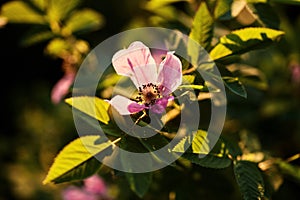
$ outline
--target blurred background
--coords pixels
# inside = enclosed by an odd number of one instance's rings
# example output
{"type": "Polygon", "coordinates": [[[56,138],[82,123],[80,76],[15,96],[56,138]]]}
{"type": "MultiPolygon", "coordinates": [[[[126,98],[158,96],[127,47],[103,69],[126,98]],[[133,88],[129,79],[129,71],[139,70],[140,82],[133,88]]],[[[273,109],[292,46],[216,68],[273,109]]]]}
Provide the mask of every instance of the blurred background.
{"type": "MultiPolygon", "coordinates": [[[[56,103],[51,100],[51,93],[54,86],[65,74],[66,70],[62,67],[65,61],[64,57],[54,56],[46,52],[47,40],[28,45],[22,45],[22,38],[33,25],[18,23],[5,23],[5,19],[0,19],[1,79],[2,90],[1,95],[0,158],[1,165],[0,176],[0,200],[10,200],[61,199],[61,191],[69,184],[49,185],[41,185],[55,156],[62,147],[72,140],[78,137],[73,122],[71,108],[61,102],[56,103]]],[[[272,6],[278,18],[279,29],[286,32],[285,37],[279,42],[266,49],[255,51],[245,55],[243,64],[245,73],[248,66],[254,66],[260,78],[259,84],[243,79],[248,95],[247,99],[228,93],[228,119],[224,128],[224,133],[233,137],[240,135],[251,138],[246,139],[256,147],[275,157],[286,159],[300,152],[300,33],[300,5],[279,3],[273,2],[272,6]]],[[[137,0],[115,0],[105,1],[85,0],[77,8],[90,8],[101,14],[101,20],[97,29],[81,34],[80,38],[88,43],[90,49],[109,37],[122,31],[137,27],[148,26],[163,26],[167,28],[176,28],[188,34],[187,28],[173,18],[174,12],[154,12],[144,7],[149,1],[137,0]]],[[[172,191],[176,191],[176,199],[237,199],[241,199],[237,186],[234,179],[232,169],[214,170],[199,168],[196,172],[186,172],[192,177],[193,181],[186,182],[186,173],[180,172],[174,177],[175,169],[167,168],[158,173],[151,188],[154,193],[145,196],[145,199],[172,199],[172,191]],[[181,198],[181,194],[188,194],[185,198],[181,198]]],[[[282,178],[278,188],[273,195],[273,199],[300,199],[300,169],[297,170],[298,176],[287,176],[282,178]]],[[[116,183],[106,174],[105,177],[112,196],[116,199],[138,199],[130,190],[124,181],[116,183]]],[[[186,3],[179,1],[173,5],[180,10],[188,11],[186,3]]],[[[300,166],[299,159],[294,159],[293,164],[300,166]]],[[[1,1],[1,6],[10,1],[1,1]]]]}

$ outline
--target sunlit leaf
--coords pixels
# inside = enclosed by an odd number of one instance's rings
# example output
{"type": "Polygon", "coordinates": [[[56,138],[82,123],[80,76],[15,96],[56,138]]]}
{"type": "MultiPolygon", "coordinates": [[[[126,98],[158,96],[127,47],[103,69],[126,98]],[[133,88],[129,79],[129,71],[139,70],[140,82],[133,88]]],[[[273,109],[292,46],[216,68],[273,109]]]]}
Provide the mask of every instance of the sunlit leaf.
{"type": "Polygon", "coordinates": [[[146,6],[149,10],[150,9],[154,10],[163,6],[165,6],[173,3],[180,2],[187,2],[190,0],[151,0],[147,2],[146,6]]]}
{"type": "Polygon", "coordinates": [[[91,158],[85,162],[84,162],[71,170],[60,176],[52,181],[53,182],[57,184],[58,183],[60,183],[77,180],[82,180],[94,174],[100,169],[101,165],[100,161],[99,161],[95,158],[93,157],[91,158]]]}
{"type": "Polygon", "coordinates": [[[105,134],[116,137],[120,137],[123,133],[116,123],[111,120],[106,124],[100,122],[91,116],[88,115],[78,110],[73,110],[73,115],[77,115],[75,116],[82,120],[83,124],[82,122],[81,126],[86,126],[87,131],[88,129],[92,130],[93,133],[98,133],[100,134],[104,132],[105,134]]]}
{"type": "Polygon", "coordinates": [[[217,19],[222,19],[225,15],[227,15],[225,16],[230,15],[231,3],[232,5],[233,0],[211,0],[213,9],[214,18],[217,19]]]}
{"type": "Polygon", "coordinates": [[[255,27],[246,28],[234,31],[227,35],[221,37],[219,43],[210,51],[210,56],[213,60],[217,60],[234,54],[240,54],[256,49],[264,48],[271,44],[280,38],[280,36],[284,35],[284,32],[282,31],[267,28],[255,27]]]}
{"type": "Polygon", "coordinates": [[[47,15],[49,19],[50,22],[60,22],[66,18],[71,11],[72,11],[78,6],[81,1],[82,0],[68,0],[70,1],[62,0],[49,0],[47,7],[47,15]]]}
{"type": "Polygon", "coordinates": [[[207,132],[202,130],[198,130],[197,132],[191,135],[185,137],[174,147],[172,151],[177,152],[183,153],[191,146],[192,153],[199,154],[208,154],[210,150],[209,143],[209,142],[207,139],[207,132]]]}
{"type": "Polygon", "coordinates": [[[234,165],[234,171],[236,179],[243,197],[243,199],[247,200],[262,199],[264,196],[264,183],[263,178],[256,163],[251,162],[247,161],[237,161],[234,165]]]}
{"type": "Polygon", "coordinates": [[[193,84],[195,79],[195,76],[193,75],[183,75],[182,80],[184,85],[185,84],[193,84]]]}
{"type": "Polygon", "coordinates": [[[70,105],[82,112],[100,121],[105,124],[109,124],[108,123],[110,119],[108,114],[108,110],[110,105],[109,103],[99,98],[95,97],[83,96],[79,96],[81,97],[73,97],[65,99],[65,102],[70,105]]]}
{"type": "Polygon", "coordinates": [[[66,40],[60,38],[56,38],[52,40],[48,43],[48,44],[45,49],[45,52],[50,55],[57,57],[59,57],[70,48],[70,46],[67,42],[66,40]]]}
{"type": "Polygon", "coordinates": [[[7,18],[9,23],[17,23],[36,24],[46,24],[46,20],[45,20],[44,16],[37,12],[33,9],[26,3],[23,1],[12,1],[5,3],[1,8],[1,15],[7,18]]]}
{"type": "Polygon", "coordinates": [[[73,33],[80,33],[97,30],[98,29],[103,25],[104,21],[104,20],[103,16],[99,13],[90,9],[83,9],[85,10],[80,10],[73,12],[67,20],[62,32],[67,35],[73,33]]]}
{"type": "Polygon", "coordinates": [[[187,159],[193,163],[199,165],[203,167],[212,168],[218,169],[225,168],[231,165],[232,161],[229,157],[229,153],[230,153],[227,145],[224,140],[221,137],[207,155],[199,154],[192,153],[188,151],[181,156],[186,159],[187,159]]]}
{"type": "MultiPolygon", "coordinates": [[[[175,9],[177,8],[170,4],[177,1],[175,0],[168,0],[164,1],[158,0],[154,0],[156,1],[150,1],[143,6],[144,9],[147,10],[156,15],[150,20],[154,23],[162,24],[166,23],[166,24],[170,25],[171,22],[179,22],[183,25],[189,27],[191,24],[192,20],[190,16],[189,16],[184,12],[179,9],[175,9]]],[[[184,0],[176,0],[179,1],[186,1],[184,0]]]]}
{"type": "Polygon", "coordinates": [[[245,88],[241,82],[239,81],[238,77],[222,77],[224,81],[225,86],[231,91],[236,94],[240,96],[245,98],[247,97],[247,93],[245,88]]]}
{"type": "Polygon", "coordinates": [[[29,1],[33,3],[32,4],[40,10],[43,11],[45,11],[46,7],[47,7],[48,1],[44,0],[31,0],[29,1]]]}
{"type": "MultiPolygon", "coordinates": [[[[206,49],[210,47],[211,42],[213,35],[213,29],[214,21],[212,17],[205,2],[201,3],[195,15],[192,26],[191,31],[189,35],[189,37],[198,43],[204,48],[206,49]]],[[[189,55],[194,55],[195,53],[197,58],[198,54],[196,53],[194,48],[189,43],[189,47],[188,51],[189,55]]]]}
{"type": "Polygon", "coordinates": [[[46,184],[51,182],[55,182],[70,181],[91,174],[92,171],[94,171],[94,167],[90,166],[91,168],[87,167],[87,164],[83,164],[88,161],[101,152],[104,153],[105,149],[106,150],[114,144],[111,141],[107,140],[100,141],[100,136],[96,135],[91,135],[87,136],[83,136],[71,142],[62,149],[56,157],[43,183],[46,184]]]}

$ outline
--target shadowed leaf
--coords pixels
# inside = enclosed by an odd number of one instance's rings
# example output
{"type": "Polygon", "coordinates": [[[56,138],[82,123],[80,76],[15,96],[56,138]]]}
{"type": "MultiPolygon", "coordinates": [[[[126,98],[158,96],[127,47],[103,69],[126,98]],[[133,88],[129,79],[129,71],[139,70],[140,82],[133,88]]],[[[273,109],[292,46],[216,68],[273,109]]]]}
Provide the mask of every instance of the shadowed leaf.
{"type": "Polygon", "coordinates": [[[256,163],[251,162],[247,161],[237,161],[234,165],[234,171],[236,179],[243,197],[246,200],[262,199],[264,196],[264,183],[263,178],[256,163]]]}

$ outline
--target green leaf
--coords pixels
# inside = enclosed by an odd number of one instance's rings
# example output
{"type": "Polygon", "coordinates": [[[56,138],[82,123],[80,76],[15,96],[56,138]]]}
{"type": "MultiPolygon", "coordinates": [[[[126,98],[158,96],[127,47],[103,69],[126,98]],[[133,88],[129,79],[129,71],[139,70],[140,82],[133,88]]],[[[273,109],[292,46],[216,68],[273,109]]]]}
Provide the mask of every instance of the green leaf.
{"type": "Polygon", "coordinates": [[[150,186],[152,182],[152,173],[150,172],[148,173],[125,173],[125,175],[132,191],[134,192],[141,198],[146,194],[149,189],[150,186]]]}
{"type": "Polygon", "coordinates": [[[209,141],[207,139],[207,132],[202,130],[198,130],[197,132],[191,135],[185,137],[174,147],[172,151],[182,153],[186,152],[186,150],[190,148],[191,145],[191,152],[197,154],[205,154],[205,155],[209,153],[210,149],[209,145],[209,141]]]}
{"type": "Polygon", "coordinates": [[[183,75],[182,78],[183,84],[193,84],[195,80],[195,75],[183,75]]]}
{"type": "Polygon", "coordinates": [[[233,1],[234,0],[216,0],[211,2],[215,5],[212,7],[214,7],[213,11],[215,20],[216,19],[219,19],[220,17],[220,19],[225,15],[229,14],[230,16],[231,5],[233,1]]]}
{"type": "Polygon", "coordinates": [[[94,118],[78,110],[74,110],[73,113],[75,115],[79,117],[83,122],[82,126],[86,125],[90,129],[92,129],[94,133],[98,133],[100,134],[104,132],[105,134],[116,137],[120,137],[123,133],[123,132],[114,121],[110,120],[108,124],[105,124],[98,121],[94,118]]]}
{"type": "Polygon", "coordinates": [[[80,4],[81,0],[72,0],[68,1],[64,0],[49,0],[47,10],[47,15],[49,19],[50,22],[60,22],[64,20],[68,15],[71,12],[80,4]]]}
{"type": "Polygon", "coordinates": [[[264,183],[263,178],[259,169],[256,163],[251,162],[247,161],[236,161],[234,165],[234,171],[236,179],[243,197],[243,199],[247,200],[262,199],[264,196],[264,183]]]}
{"type": "Polygon", "coordinates": [[[187,2],[190,0],[162,0],[164,1],[160,0],[150,0],[152,1],[148,1],[146,5],[146,7],[150,10],[154,10],[162,7],[165,6],[169,5],[173,3],[182,2],[187,2]]]}
{"type": "Polygon", "coordinates": [[[276,30],[268,28],[254,27],[246,28],[234,31],[227,35],[221,37],[219,43],[211,50],[210,55],[211,59],[216,60],[232,55],[236,54],[240,54],[256,49],[265,48],[273,42],[279,39],[285,33],[282,31],[276,30]]]}
{"type": "Polygon", "coordinates": [[[203,167],[217,169],[221,169],[226,168],[230,166],[232,162],[228,157],[219,157],[212,155],[209,154],[202,158],[199,157],[199,155],[191,153],[186,153],[181,156],[186,159],[187,159],[193,163],[199,165],[203,167]]]}
{"type": "Polygon", "coordinates": [[[46,11],[45,10],[47,7],[48,1],[44,0],[32,0],[28,1],[33,3],[32,4],[40,10],[42,11],[46,11]]]}
{"type": "Polygon", "coordinates": [[[68,44],[66,40],[59,38],[53,38],[48,44],[45,49],[45,52],[50,55],[56,57],[60,57],[62,54],[70,49],[70,45],[68,44]]]}
{"type": "Polygon", "coordinates": [[[53,182],[56,184],[70,181],[71,180],[73,181],[78,180],[82,180],[94,174],[100,169],[101,165],[101,164],[95,157],[91,158],[85,162],[76,167],[64,174],[60,176],[52,181],[53,182]]]}
{"type": "MultiPolygon", "coordinates": [[[[90,160],[97,154],[102,153],[115,143],[105,139],[100,138],[100,136],[96,135],[90,135],[88,136],[83,136],[73,141],[64,147],[55,158],[55,159],[46,177],[43,182],[45,184],[52,182],[58,182],[75,180],[82,177],[89,175],[94,171],[96,167],[91,166],[87,167],[88,164],[83,164],[86,162],[90,162],[88,163],[95,162],[90,160]]],[[[117,142],[118,140],[114,141],[117,142]]]]}
{"type": "Polygon", "coordinates": [[[90,9],[83,9],[85,10],[74,11],[67,20],[65,25],[62,31],[64,35],[69,35],[72,33],[78,34],[86,32],[93,31],[98,29],[103,25],[104,21],[104,20],[103,16],[99,13],[90,9]]]}
{"type": "MultiPolygon", "coordinates": [[[[202,2],[199,7],[195,15],[192,26],[191,31],[188,38],[192,39],[198,43],[204,48],[207,49],[210,47],[212,38],[213,36],[213,29],[214,21],[210,13],[206,4],[202,2]]],[[[195,50],[192,44],[188,44],[188,53],[193,56],[195,54],[198,58],[198,53],[194,52],[195,50]]]]}
{"type": "Polygon", "coordinates": [[[241,82],[240,82],[238,77],[222,77],[226,87],[231,91],[236,94],[242,97],[247,98],[247,93],[245,88],[241,82]]]}
{"type": "MultiPolygon", "coordinates": [[[[149,188],[151,184],[152,180],[152,173],[136,173],[136,169],[140,171],[143,171],[143,169],[148,168],[152,166],[152,161],[150,157],[145,156],[143,161],[141,163],[140,159],[138,164],[134,157],[135,156],[128,155],[125,151],[125,154],[122,150],[120,153],[122,166],[130,172],[125,172],[125,175],[132,191],[134,192],[141,198],[145,195],[149,188]]],[[[132,137],[127,137],[122,139],[120,143],[120,148],[130,152],[142,153],[146,153],[147,151],[144,146],[140,143],[139,139],[132,137]]]]}
{"type": "Polygon", "coordinates": [[[37,12],[33,9],[26,3],[23,1],[12,1],[5,3],[1,8],[1,14],[2,16],[7,18],[9,23],[16,23],[35,24],[45,24],[47,23],[44,17],[44,16],[37,12]]]}
{"type": "Polygon", "coordinates": [[[33,28],[22,37],[21,44],[23,46],[29,46],[42,42],[49,40],[55,37],[55,35],[50,30],[43,28],[33,28]]]}
{"type": "Polygon", "coordinates": [[[225,168],[231,165],[232,161],[229,157],[229,152],[230,154],[228,147],[223,138],[220,138],[208,154],[203,157],[203,155],[195,154],[196,153],[191,153],[188,151],[184,153],[182,157],[191,161],[192,163],[197,164],[203,167],[212,168],[218,169],[225,168]]]}
{"type": "Polygon", "coordinates": [[[90,116],[93,117],[101,122],[105,124],[108,124],[109,120],[110,120],[108,112],[110,105],[109,103],[97,97],[82,96],[80,97],[73,97],[65,99],[65,102],[73,107],[90,116]]]}

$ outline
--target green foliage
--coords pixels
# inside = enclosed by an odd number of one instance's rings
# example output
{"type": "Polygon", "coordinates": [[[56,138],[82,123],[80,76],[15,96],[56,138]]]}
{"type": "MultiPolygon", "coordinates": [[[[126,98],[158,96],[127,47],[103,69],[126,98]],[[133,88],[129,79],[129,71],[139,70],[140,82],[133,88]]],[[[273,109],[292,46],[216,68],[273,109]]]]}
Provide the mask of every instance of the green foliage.
{"type": "Polygon", "coordinates": [[[25,24],[30,24],[29,30],[21,39],[20,43],[25,46],[33,45],[42,42],[49,41],[49,45],[47,45],[45,53],[48,53],[55,58],[62,58],[66,63],[71,61],[67,58],[70,56],[76,57],[76,63],[69,63],[72,65],[79,65],[82,59],[87,51],[79,51],[76,45],[78,42],[76,38],[81,34],[94,31],[101,28],[104,24],[104,18],[100,13],[88,8],[78,9],[81,2],[80,0],[72,0],[68,1],[60,0],[43,0],[23,1],[19,0],[6,3],[1,8],[1,16],[8,20],[8,23],[25,24]],[[61,40],[65,40],[65,46],[60,50],[58,49],[62,46],[56,44],[61,40]],[[52,50],[53,44],[55,44],[56,50],[52,50]],[[63,51],[63,49],[67,49],[67,51],[63,51]]]}
{"type": "Polygon", "coordinates": [[[74,97],[66,99],[65,100],[66,103],[70,105],[84,113],[100,121],[105,124],[109,124],[108,123],[110,119],[108,112],[108,111],[110,104],[107,102],[99,98],[95,97],[84,96],[82,97],[74,97]]]}
{"type": "MultiPolygon", "coordinates": [[[[213,39],[213,29],[214,21],[210,13],[206,4],[205,3],[201,3],[195,15],[195,16],[189,37],[190,38],[194,40],[202,46],[203,48],[208,49],[210,48],[212,37],[213,39]]],[[[192,51],[194,50],[189,48],[188,51],[192,51]]]]}
{"type": "Polygon", "coordinates": [[[202,130],[198,130],[197,132],[191,135],[184,137],[173,149],[174,152],[178,152],[183,153],[191,146],[191,152],[197,154],[208,154],[209,150],[210,150],[209,145],[208,146],[209,141],[207,141],[207,132],[202,130]]]}
{"type": "Polygon", "coordinates": [[[45,184],[52,182],[56,183],[68,181],[77,180],[89,176],[95,172],[100,165],[94,160],[94,156],[100,153],[103,153],[114,144],[108,140],[103,140],[100,136],[94,135],[90,135],[88,136],[83,136],[73,141],[67,145],[59,152],[54,161],[46,177],[43,182],[45,184]]]}
{"type": "Polygon", "coordinates": [[[215,19],[219,19],[223,16],[227,14],[229,12],[230,12],[232,2],[234,1],[232,0],[218,0],[214,1],[211,2],[214,2],[214,17],[215,19]]]}
{"type": "Polygon", "coordinates": [[[17,23],[36,24],[47,24],[47,21],[45,17],[40,13],[35,10],[31,7],[26,2],[22,1],[12,1],[5,4],[1,7],[1,15],[7,18],[10,23],[17,23]]]}
{"type": "MultiPolygon", "coordinates": [[[[79,181],[84,179],[97,173],[101,166],[101,163],[96,158],[92,157],[91,158],[87,160],[81,164],[75,167],[69,167],[69,171],[64,173],[65,174],[60,175],[52,180],[51,181],[49,177],[49,181],[50,181],[56,184],[73,181],[79,181]]],[[[56,173],[59,173],[58,167],[56,165],[56,173]]],[[[63,166],[63,164],[59,164],[61,165],[62,168],[63,166]]],[[[48,182],[44,182],[45,185],[48,182]]]]}
{"type": "Polygon", "coordinates": [[[72,0],[68,1],[60,0],[50,0],[45,2],[47,2],[47,16],[50,22],[58,22],[62,21],[67,18],[70,13],[78,6],[79,6],[80,0],[72,0]]]}
{"type": "Polygon", "coordinates": [[[246,200],[261,199],[264,197],[264,183],[263,178],[259,169],[256,163],[254,163],[247,161],[236,161],[234,164],[234,171],[238,185],[239,185],[243,198],[244,199],[246,200]]]}
{"type": "Polygon", "coordinates": [[[94,31],[103,26],[104,22],[102,15],[101,15],[97,12],[90,9],[84,9],[82,10],[74,11],[66,21],[65,24],[67,24],[63,27],[62,32],[65,35],[73,34],[77,34],[94,31]]]}
{"type": "Polygon", "coordinates": [[[238,54],[242,54],[249,51],[262,48],[265,48],[284,34],[284,32],[267,28],[250,27],[239,30],[234,30],[229,34],[221,37],[219,42],[210,52],[210,57],[214,60],[218,60],[227,56],[238,54]]]}
{"type": "Polygon", "coordinates": [[[152,182],[152,173],[126,173],[125,175],[129,183],[130,187],[131,190],[133,191],[141,198],[147,193],[150,186],[152,182]]]}
{"type": "Polygon", "coordinates": [[[189,153],[185,153],[182,157],[188,160],[193,163],[201,166],[207,168],[217,169],[221,169],[226,168],[230,166],[232,162],[228,157],[220,157],[209,154],[204,156],[203,158],[196,154],[189,153]]]}
{"type": "Polygon", "coordinates": [[[241,83],[237,77],[222,77],[226,86],[234,93],[240,96],[245,98],[247,97],[247,93],[245,88],[242,83],[241,83]]]}

